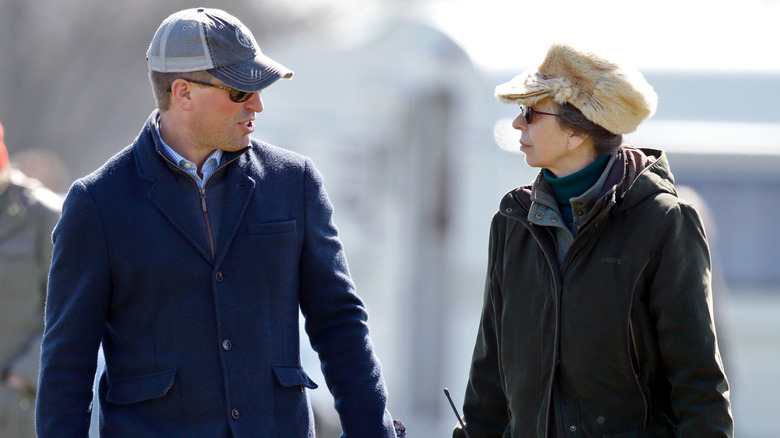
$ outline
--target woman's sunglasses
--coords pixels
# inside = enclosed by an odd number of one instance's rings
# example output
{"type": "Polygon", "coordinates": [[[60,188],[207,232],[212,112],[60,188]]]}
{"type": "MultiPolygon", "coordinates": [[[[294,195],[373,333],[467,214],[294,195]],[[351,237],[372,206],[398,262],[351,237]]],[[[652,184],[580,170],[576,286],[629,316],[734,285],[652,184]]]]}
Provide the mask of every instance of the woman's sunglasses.
{"type": "MultiPolygon", "coordinates": [[[[249,92],[243,91],[229,87],[219,85],[201,81],[183,78],[179,78],[189,82],[205,86],[207,86],[224,90],[228,92],[230,100],[237,103],[241,103],[245,102],[251,98],[254,92],[249,92]]],[[[170,92],[172,90],[170,88],[166,91],[170,92]]],[[[259,93],[261,90],[256,91],[259,93]]]]}
{"type": "Polygon", "coordinates": [[[523,105],[521,113],[524,121],[527,125],[531,124],[533,120],[534,114],[544,115],[559,116],[558,114],[549,113],[545,112],[537,111],[528,106],[523,105]]]}

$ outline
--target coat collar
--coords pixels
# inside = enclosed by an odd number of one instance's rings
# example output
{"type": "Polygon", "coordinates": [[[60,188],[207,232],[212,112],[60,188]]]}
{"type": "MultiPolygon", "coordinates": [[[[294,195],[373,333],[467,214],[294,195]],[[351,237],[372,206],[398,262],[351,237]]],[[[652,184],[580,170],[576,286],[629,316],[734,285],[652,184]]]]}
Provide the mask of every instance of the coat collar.
{"type": "MultiPolygon", "coordinates": [[[[202,216],[194,217],[186,207],[179,184],[172,173],[177,171],[175,165],[166,158],[161,141],[153,125],[156,121],[159,113],[155,110],[149,117],[137,139],[132,146],[140,178],[151,184],[146,196],[161,211],[177,230],[187,238],[210,263],[219,263],[235,234],[246,210],[257,182],[253,177],[261,178],[262,170],[259,162],[250,158],[252,146],[236,152],[226,152],[217,172],[224,172],[226,188],[222,204],[219,211],[209,211],[209,214],[218,214],[221,218],[221,227],[218,236],[216,260],[212,259],[210,252],[200,237],[203,233],[204,221],[202,216]]],[[[197,186],[193,184],[193,190],[197,190],[197,186]]]]}
{"type": "MultiPolygon", "coordinates": [[[[170,166],[175,164],[167,160],[164,151],[164,147],[159,136],[158,122],[160,114],[158,110],[154,110],[146,121],[133,146],[136,159],[136,163],[140,175],[143,179],[151,182],[157,180],[161,173],[170,172],[170,166]]],[[[250,148],[250,146],[235,152],[224,152],[222,159],[222,163],[231,163],[246,153],[250,148]]]]}

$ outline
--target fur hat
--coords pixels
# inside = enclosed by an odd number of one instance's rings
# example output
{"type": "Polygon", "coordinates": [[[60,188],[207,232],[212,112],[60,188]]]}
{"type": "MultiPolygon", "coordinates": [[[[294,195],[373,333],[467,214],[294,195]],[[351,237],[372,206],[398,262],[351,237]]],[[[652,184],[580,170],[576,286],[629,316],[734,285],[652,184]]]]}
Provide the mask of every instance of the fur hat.
{"type": "Polygon", "coordinates": [[[5,169],[9,164],[9,158],[7,150],[4,143],[4,133],[2,124],[0,124],[0,170],[5,169]]]}
{"type": "Polygon", "coordinates": [[[495,96],[502,102],[531,106],[545,97],[551,97],[559,106],[568,102],[580,110],[586,118],[615,134],[626,134],[634,131],[640,123],[654,113],[657,105],[657,95],[641,74],[637,71],[622,67],[593,53],[579,51],[566,44],[556,43],[550,47],[545,58],[537,70],[528,70],[510,81],[496,87],[495,96]]]}

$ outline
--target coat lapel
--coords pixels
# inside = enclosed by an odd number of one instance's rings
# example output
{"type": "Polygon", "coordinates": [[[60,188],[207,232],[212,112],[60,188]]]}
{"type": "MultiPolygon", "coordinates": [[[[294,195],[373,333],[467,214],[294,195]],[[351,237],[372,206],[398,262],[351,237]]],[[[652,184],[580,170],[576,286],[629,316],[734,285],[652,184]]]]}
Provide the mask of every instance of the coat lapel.
{"type": "Polygon", "coordinates": [[[213,263],[209,248],[202,237],[204,224],[202,217],[194,216],[184,201],[185,195],[178,184],[170,173],[162,172],[147,193],[148,197],[169,221],[197,250],[209,263],[213,263]]]}
{"type": "MultiPolygon", "coordinates": [[[[214,264],[207,241],[202,238],[205,227],[202,216],[192,215],[186,204],[185,196],[180,186],[171,173],[160,152],[159,138],[155,134],[153,128],[158,114],[154,111],[138,138],[135,148],[140,176],[152,184],[147,194],[150,199],[174,227],[186,238],[209,263],[214,264]]],[[[220,264],[234,238],[245,213],[257,181],[247,175],[247,167],[256,166],[255,172],[262,178],[263,170],[261,164],[253,162],[252,154],[244,150],[224,154],[226,184],[221,211],[210,211],[209,214],[221,214],[220,228],[216,245],[216,263],[220,264]]]]}
{"type": "MultiPolygon", "coordinates": [[[[235,162],[228,164],[225,177],[226,182],[220,229],[218,234],[217,255],[217,264],[221,263],[233,240],[246,211],[257,182],[249,176],[246,167],[252,164],[246,153],[237,158],[235,162]]],[[[257,172],[262,175],[262,171],[257,172]]]]}
{"type": "Polygon", "coordinates": [[[186,203],[185,195],[182,191],[181,187],[175,179],[161,151],[162,147],[159,143],[160,139],[155,132],[154,126],[159,113],[155,110],[150,116],[133,146],[136,157],[136,164],[140,177],[151,185],[146,195],[149,199],[169,221],[173,227],[177,229],[209,263],[213,263],[207,242],[202,238],[203,232],[203,219],[197,215],[193,215],[186,203]]]}

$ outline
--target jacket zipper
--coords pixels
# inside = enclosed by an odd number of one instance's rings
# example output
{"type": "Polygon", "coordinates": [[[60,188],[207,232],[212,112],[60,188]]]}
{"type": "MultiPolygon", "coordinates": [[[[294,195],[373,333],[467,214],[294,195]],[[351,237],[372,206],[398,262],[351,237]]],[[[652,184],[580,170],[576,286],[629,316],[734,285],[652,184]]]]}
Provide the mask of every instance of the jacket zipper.
{"type": "MultiPolygon", "coordinates": [[[[209,247],[212,260],[215,260],[216,256],[216,252],[214,238],[207,207],[206,198],[206,187],[211,179],[207,180],[202,189],[199,185],[197,181],[193,176],[181,169],[174,163],[162,152],[158,151],[165,161],[171,164],[175,168],[187,175],[195,184],[198,188],[201,204],[201,209],[204,217],[209,243],[209,247]]],[[[211,174],[212,176],[237,159],[240,155],[237,156],[221,165],[211,174]]]]}
{"type": "Polygon", "coordinates": [[[203,188],[199,188],[200,198],[201,202],[201,206],[206,226],[212,260],[216,259],[215,258],[215,248],[214,239],[207,207],[206,200],[205,183],[203,188]]]}
{"type": "MultiPolygon", "coordinates": [[[[553,349],[552,375],[547,388],[547,404],[545,412],[544,437],[549,436],[549,426],[553,383],[559,357],[560,317],[560,306],[558,294],[557,281],[554,274],[555,270],[548,254],[546,258],[550,271],[550,278],[552,285],[553,297],[555,312],[555,329],[553,349]]],[[[519,221],[529,228],[529,230],[539,246],[545,254],[544,247],[530,225],[527,221],[519,221]]],[[[519,200],[513,192],[512,196],[515,201],[527,214],[529,211],[519,200]]],[[[553,245],[555,249],[556,263],[558,254],[557,244],[553,245]]],[[[548,232],[552,235],[553,242],[555,242],[554,236],[548,228],[548,232]]]]}

